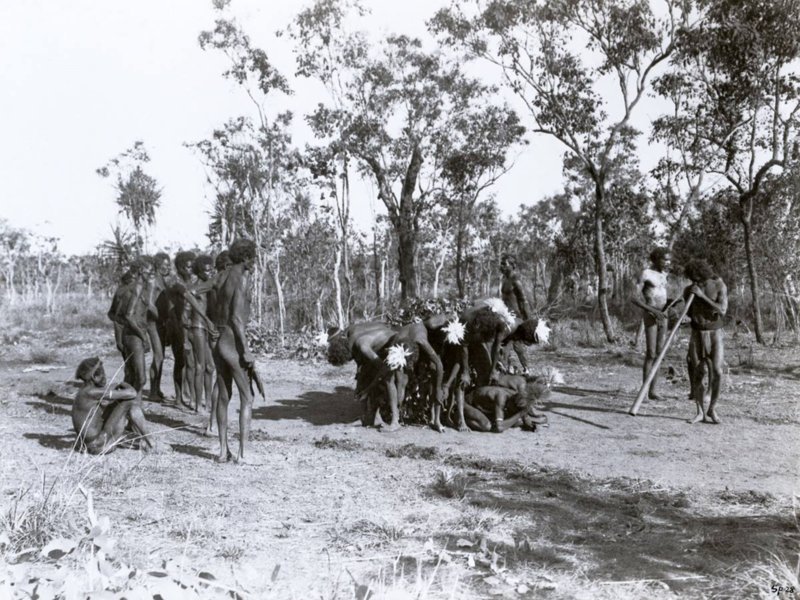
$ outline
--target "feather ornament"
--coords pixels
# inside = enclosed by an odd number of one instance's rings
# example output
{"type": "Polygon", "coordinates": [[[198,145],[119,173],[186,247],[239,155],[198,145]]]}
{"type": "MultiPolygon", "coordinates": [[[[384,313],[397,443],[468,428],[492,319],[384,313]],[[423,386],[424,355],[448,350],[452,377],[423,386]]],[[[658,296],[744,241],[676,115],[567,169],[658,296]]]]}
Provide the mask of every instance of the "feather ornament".
{"type": "Polygon", "coordinates": [[[455,345],[459,345],[463,342],[465,335],[465,326],[457,319],[455,319],[449,323],[442,329],[446,334],[446,342],[455,345]]]}
{"type": "Polygon", "coordinates": [[[500,298],[491,298],[486,300],[486,305],[496,314],[502,319],[506,326],[510,329],[514,327],[516,320],[515,314],[509,310],[505,303],[500,298]]]}
{"type": "Polygon", "coordinates": [[[389,348],[385,361],[391,370],[398,370],[405,367],[407,363],[406,358],[412,354],[411,351],[407,350],[402,344],[396,344],[389,348]]]}

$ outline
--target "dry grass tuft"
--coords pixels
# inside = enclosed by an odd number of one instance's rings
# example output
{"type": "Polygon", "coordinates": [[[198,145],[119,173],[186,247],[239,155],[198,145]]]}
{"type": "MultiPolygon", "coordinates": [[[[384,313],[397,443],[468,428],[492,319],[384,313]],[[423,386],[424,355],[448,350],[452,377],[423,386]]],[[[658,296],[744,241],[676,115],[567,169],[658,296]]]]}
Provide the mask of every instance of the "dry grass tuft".
{"type": "Polygon", "coordinates": [[[432,447],[419,446],[415,444],[412,443],[401,446],[391,447],[387,449],[385,453],[388,458],[398,458],[405,457],[413,459],[434,460],[438,459],[440,455],[438,448],[432,447]]]}
{"type": "Polygon", "coordinates": [[[327,435],[324,435],[323,437],[314,441],[314,447],[321,449],[326,449],[347,451],[349,452],[362,450],[363,448],[360,443],[353,440],[345,439],[339,439],[331,438],[327,435]]]}
{"type": "Polygon", "coordinates": [[[445,498],[463,500],[467,495],[469,489],[470,481],[468,477],[462,473],[449,471],[438,471],[431,487],[433,492],[437,495],[445,498]]]}

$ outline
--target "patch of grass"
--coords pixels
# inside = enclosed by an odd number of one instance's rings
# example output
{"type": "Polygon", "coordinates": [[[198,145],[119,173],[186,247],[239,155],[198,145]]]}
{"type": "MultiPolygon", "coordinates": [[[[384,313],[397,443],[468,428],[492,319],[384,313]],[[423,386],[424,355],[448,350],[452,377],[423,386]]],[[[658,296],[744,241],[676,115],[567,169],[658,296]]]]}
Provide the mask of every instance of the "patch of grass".
{"type": "Polygon", "coordinates": [[[376,522],[362,519],[355,522],[345,529],[345,533],[349,535],[364,537],[369,539],[368,546],[378,547],[397,542],[405,536],[405,532],[402,528],[386,522],[376,522]]]}
{"type": "Polygon", "coordinates": [[[347,451],[349,452],[361,450],[363,448],[361,444],[353,440],[345,439],[337,439],[324,435],[323,437],[314,441],[314,447],[321,449],[329,449],[347,451]]]}
{"type": "Polygon", "coordinates": [[[43,365],[56,363],[58,360],[58,353],[51,348],[37,347],[30,350],[28,357],[28,362],[38,365],[43,365]]]}
{"type": "Polygon", "coordinates": [[[41,484],[35,488],[19,489],[14,493],[5,512],[0,513],[0,536],[4,535],[7,539],[5,553],[12,560],[37,551],[55,538],[68,538],[83,533],[73,519],[67,518],[72,509],[72,501],[75,495],[74,490],[69,490],[56,479],[49,485],[42,476],[41,484]]]}
{"type": "Polygon", "coordinates": [[[412,443],[401,446],[391,447],[385,451],[386,456],[390,458],[398,458],[405,457],[414,459],[435,460],[439,458],[440,454],[438,448],[434,447],[421,446],[412,443]]]}
{"type": "Polygon", "coordinates": [[[240,560],[245,555],[245,550],[242,546],[235,544],[227,544],[220,549],[215,555],[229,561],[236,562],[240,560]]]}
{"type": "Polygon", "coordinates": [[[468,477],[464,474],[459,472],[443,471],[438,471],[432,484],[431,488],[434,494],[445,498],[463,500],[467,495],[469,489],[470,481],[468,477]]]}
{"type": "Polygon", "coordinates": [[[724,502],[732,504],[757,505],[768,506],[775,503],[776,499],[773,495],[767,492],[761,492],[753,490],[741,491],[735,491],[727,489],[718,493],[717,497],[724,502]]]}
{"type": "Polygon", "coordinates": [[[789,561],[779,555],[769,552],[765,563],[754,567],[746,572],[740,578],[742,585],[742,591],[752,592],[753,596],[764,598],[776,598],[782,600],[787,600],[800,597],[800,554],[797,554],[796,560],[789,561]]]}

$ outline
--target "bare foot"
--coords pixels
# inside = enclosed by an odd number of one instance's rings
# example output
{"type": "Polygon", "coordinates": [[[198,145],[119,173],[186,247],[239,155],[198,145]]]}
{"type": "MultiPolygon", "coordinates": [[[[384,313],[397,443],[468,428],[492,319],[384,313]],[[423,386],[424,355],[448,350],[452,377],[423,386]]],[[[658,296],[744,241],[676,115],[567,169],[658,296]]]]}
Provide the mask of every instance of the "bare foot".
{"type": "Polygon", "coordinates": [[[711,408],[709,408],[707,414],[707,416],[710,422],[714,424],[719,424],[722,422],[721,421],[716,413],[715,409],[711,408]]]}
{"type": "Polygon", "coordinates": [[[207,437],[216,437],[211,426],[207,426],[207,427],[204,431],[204,435],[207,437]]]}
{"type": "Polygon", "coordinates": [[[704,420],[705,418],[705,414],[701,412],[698,412],[696,416],[693,419],[686,421],[690,424],[695,424],[704,420]]]}
{"type": "Polygon", "coordinates": [[[429,425],[433,430],[438,432],[441,433],[445,433],[446,430],[445,430],[444,426],[440,423],[431,422],[429,425]]]}
{"type": "Polygon", "coordinates": [[[222,453],[218,456],[214,458],[214,462],[219,463],[226,463],[230,461],[233,457],[229,450],[224,453],[222,453]]]}
{"type": "Polygon", "coordinates": [[[665,399],[665,397],[656,392],[650,392],[648,395],[648,399],[657,401],[661,401],[665,399]]]}
{"type": "Polygon", "coordinates": [[[461,423],[457,426],[457,430],[460,432],[469,432],[472,430],[465,424],[467,423],[461,423]]]}
{"type": "Polygon", "coordinates": [[[377,427],[379,427],[379,431],[389,433],[398,431],[400,428],[400,423],[392,424],[387,424],[383,423],[377,427]]]}
{"type": "Polygon", "coordinates": [[[523,418],[528,419],[531,423],[540,424],[548,424],[548,419],[546,415],[530,415],[530,414],[523,418]]]}

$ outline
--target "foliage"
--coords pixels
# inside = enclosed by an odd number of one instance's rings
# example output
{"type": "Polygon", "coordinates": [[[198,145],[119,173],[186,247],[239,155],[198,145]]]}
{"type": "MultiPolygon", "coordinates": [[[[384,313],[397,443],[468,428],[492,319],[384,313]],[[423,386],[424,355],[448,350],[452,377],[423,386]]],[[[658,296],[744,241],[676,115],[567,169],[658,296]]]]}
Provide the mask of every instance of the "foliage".
{"type": "Polygon", "coordinates": [[[437,52],[424,50],[421,40],[401,35],[390,35],[372,44],[364,31],[350,33],[344,25],[350,9],[361,14],[361,6],[330,0],[324,0],[301,12],[288,31],[295,41],[299,75],[315,78],[324,84],[331,97],[330,104],[321,104],[307,119],[317,137],[326,140],[357,161],[360,172],[374,180],[397,239],[399,281],[403,300],[418,296],[415,258],[423,221],[428,217],[432,201],[469,195],[471,202],[504,171],[508,146],[518,142],[523,131],[515,115],[507,107],[488,104],[484,100],[494,89],[464,75],[459,64],[437,52]]]}
{"type": "Polygon", "coordinates": [[[103,166],[97,169],[95,173],[104,178],[112,178],[118,194],[116,200],[121,213],[125,215],[131,223],[136,235],[134,245],[137,255],[142,253],[147,233],[147,229],[155,224],[155,212],[159,205],[162,191],[153,177],[145,172],[142,166],[151,160],[142,141],[136,141],[133,146],[110,160],[103,166]]]}

